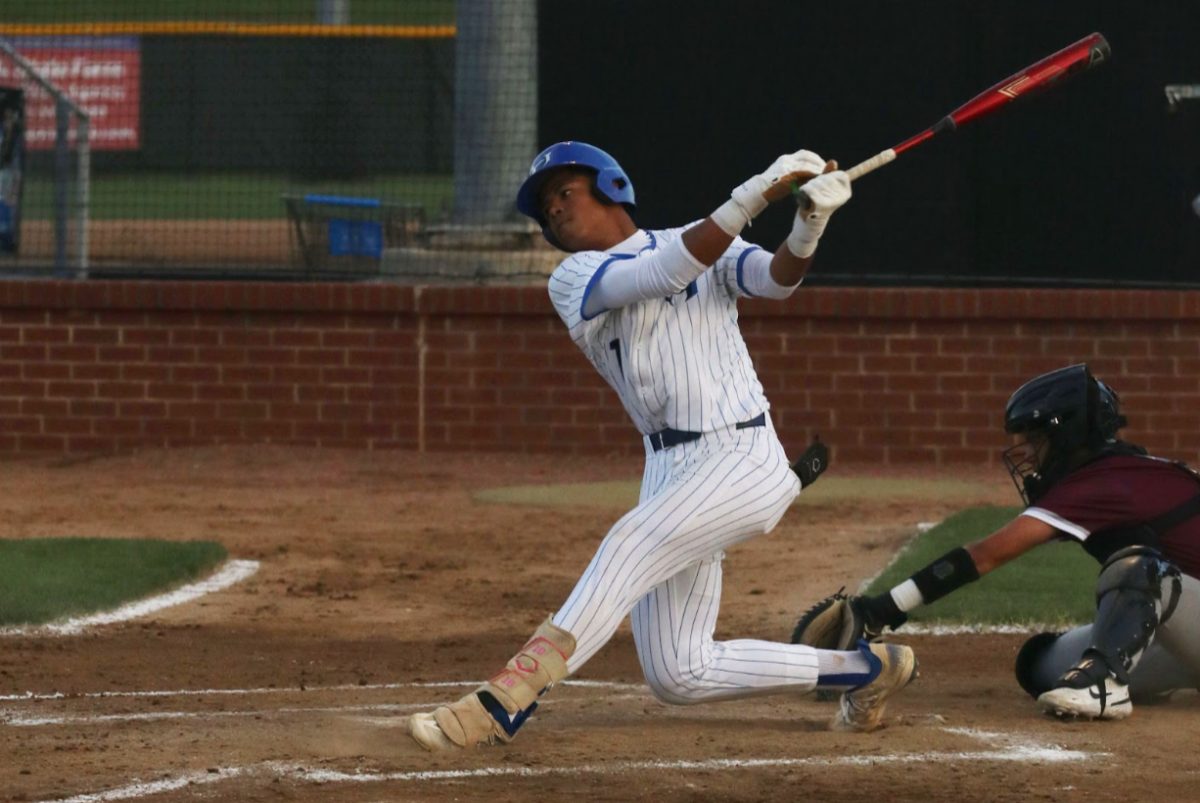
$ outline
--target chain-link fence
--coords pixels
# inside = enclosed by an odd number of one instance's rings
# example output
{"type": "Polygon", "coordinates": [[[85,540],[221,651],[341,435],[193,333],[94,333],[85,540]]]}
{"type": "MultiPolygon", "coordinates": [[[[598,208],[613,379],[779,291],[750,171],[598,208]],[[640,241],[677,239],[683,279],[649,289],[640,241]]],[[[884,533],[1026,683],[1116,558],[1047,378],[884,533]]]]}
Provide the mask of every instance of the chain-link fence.
{"type": "Polygon", "coordinates": [[[414,278],[543,274],[554,257],[513,207],[512,195],[536,149],[536,0],[221,0],[8,0],[0,27],[0,92],[23,97],[23,149],[18,204],[11,170],[8,197],[20,238],[0,254],[0,268],[75,275],[134,275],[195,274],[414,278]],[[380,240],[369,247],[341,248],[347,231],[378,233],[380,240]],[[76,129],[86,120],[87,138],[76,129]]]}

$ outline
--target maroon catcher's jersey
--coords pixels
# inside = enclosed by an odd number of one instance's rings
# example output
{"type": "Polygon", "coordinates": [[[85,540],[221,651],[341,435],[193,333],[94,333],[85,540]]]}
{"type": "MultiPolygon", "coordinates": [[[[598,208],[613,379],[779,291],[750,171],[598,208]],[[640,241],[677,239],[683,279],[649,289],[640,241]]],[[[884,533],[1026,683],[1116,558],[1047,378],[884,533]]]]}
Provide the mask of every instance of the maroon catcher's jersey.
{"type": "MultiPolygon", "coordinates": [[[[1101,458],[1078,469],[1056,483],[1023,514],[1046,522],[1067,536],[1086,544],[1089,538],[1104,538],[1106,532],[1131,528],[1151,521],[1200,493],[1200,483],[1191,472],[1171,462],[1157,458],[1121,455],[1101,458]]],[[[1194,516],[1160,535],[1157,548],[1184,572],[1194,577],[1200,577],[1200,516],[1194,516]]]]}

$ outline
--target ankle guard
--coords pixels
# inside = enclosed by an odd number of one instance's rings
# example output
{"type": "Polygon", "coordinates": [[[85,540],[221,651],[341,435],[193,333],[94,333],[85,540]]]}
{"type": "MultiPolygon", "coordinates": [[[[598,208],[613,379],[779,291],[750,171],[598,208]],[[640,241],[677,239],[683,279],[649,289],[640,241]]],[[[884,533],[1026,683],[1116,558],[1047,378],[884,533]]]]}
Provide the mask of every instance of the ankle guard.
{"type": "Polygon", "coordinates": [[[497,741],[508,743],[537,707],[536,698],[568,674],[567,661],[575,649],[574,636],[546,620],[534,635],[508,663],[505,668],[475,691],[450,705],[440,707],[433,712],[434,719],[446,737],[459,746],[466,747],[497,741]]]}

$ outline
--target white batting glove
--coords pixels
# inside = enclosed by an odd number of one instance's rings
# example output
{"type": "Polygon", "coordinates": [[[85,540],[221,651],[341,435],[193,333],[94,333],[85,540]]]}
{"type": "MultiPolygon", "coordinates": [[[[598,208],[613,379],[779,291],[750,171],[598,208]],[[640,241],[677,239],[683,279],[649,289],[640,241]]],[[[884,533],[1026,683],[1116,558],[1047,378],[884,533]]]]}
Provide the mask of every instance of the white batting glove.
{"type": "Polygon", "coordinates": [[[759,214],[772,202],[788,196],[791,192],[793,183],[801,184],[825,170],[825,161],[811,151],[802,150],[780,156],[766,171],[749,179],[732,191],[730,200],[717,209],[711,216],[714,221],[723,231],[731,236],[737,236],[751,220],[759,214]]]}
{"type": "Polygon", "coordinates": [[[805,210],[798,210],[794,221],[793,228],[787,239],[787,245],[792,254],[800,258],[811,257],[816,249],[817,243],[827,224],[829,216],[850,199],[852,193],[850,180],[846,172],[841,170],[819,175],[806,183],[801,188],[812,202],[811,206],[805,210]]]}

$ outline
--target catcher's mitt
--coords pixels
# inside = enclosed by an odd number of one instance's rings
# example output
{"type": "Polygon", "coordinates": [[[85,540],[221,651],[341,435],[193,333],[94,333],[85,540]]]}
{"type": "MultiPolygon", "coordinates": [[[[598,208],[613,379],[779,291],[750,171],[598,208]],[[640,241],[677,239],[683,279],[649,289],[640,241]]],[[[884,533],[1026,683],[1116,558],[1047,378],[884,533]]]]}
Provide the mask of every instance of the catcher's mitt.
{"type": "Polygon", "coordinates": [[[807,610],[800,618],[792,634],[791,643],[802,644],[821,649],[838,650],[852,650],[860,639],[877,637],[879,633],[867,633],[865,620],[859,605],[854,604],[859,598],[845,595],[844,588],[824,598],[807,610]]]}

